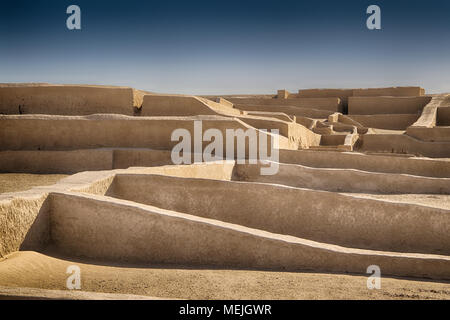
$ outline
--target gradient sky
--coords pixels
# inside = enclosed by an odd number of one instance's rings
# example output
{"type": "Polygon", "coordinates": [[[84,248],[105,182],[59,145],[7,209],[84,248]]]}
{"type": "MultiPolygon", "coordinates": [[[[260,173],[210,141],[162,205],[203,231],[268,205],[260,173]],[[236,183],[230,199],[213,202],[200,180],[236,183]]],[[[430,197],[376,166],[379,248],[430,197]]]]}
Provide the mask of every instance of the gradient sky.
{"type": "Polygon", "coordinates": [[[123,85],[156,92],[204,94],[255,93],[273,93],[282,88],[295,92],[300,88],[329,87],[367,87],[409,85],[420,85],[430,92],[450,92],[450,0],[415,1],[411,0],[367,1],[361,0],[339,1],[276,1],[252,0],[166,1],[56,0],[10,1],[0,0],[0,82],[37,82],[123,85]],[[82,14],[82,30],[72,32],[66,28],[66,8],[72,4],[80,5],[82,14]],[[382,30],[367,30],[366,25],[366,9],[371,3],[381,6],[382,30]]]}

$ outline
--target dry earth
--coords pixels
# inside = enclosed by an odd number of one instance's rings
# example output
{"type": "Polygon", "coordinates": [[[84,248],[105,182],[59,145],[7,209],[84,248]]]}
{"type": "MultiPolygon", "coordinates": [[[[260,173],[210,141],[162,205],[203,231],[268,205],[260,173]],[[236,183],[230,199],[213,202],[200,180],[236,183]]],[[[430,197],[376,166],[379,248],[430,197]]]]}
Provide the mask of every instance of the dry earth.
{"type": "Polygon", "coordinates": [[[64,290],[67,277],[66,270],[69,265],[77,265],[81,268],[82,290],[93,292],[130,294],[157,297],[195,299],[450,299],[450,282],[438,282],[412,279],[382,278],[381,290],[368,290],[366,285],[367,277],[362,275],[327,274],[317,273],[303,273],[239,270],[186,268],[161,266],[147,267],[115,265],[71,258],[56,257],[35,252],[14,252],[0,263],[0,286],[13,287],[23,287],[64,290]]]}

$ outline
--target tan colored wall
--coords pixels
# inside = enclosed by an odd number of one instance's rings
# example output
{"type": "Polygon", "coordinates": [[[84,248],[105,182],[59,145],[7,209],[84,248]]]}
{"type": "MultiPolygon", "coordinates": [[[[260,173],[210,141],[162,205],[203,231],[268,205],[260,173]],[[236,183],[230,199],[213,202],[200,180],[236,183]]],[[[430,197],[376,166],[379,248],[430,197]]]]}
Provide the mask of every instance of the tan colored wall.
{"type": "Polygon", "coordinates": [[[288,98],[290,94],[287,90],[283,89],[279,90],[277,90],[277,97],[275,98],[280,99],[286,99],[288,98]]]}
{"type": "Polygon", "coordinates": [[[431,97],[426,96],[416,97],[390,97],[382,96],[380,97],[349,97],[348,108],[348,114],[353,115],[390,114],[420,114],[425,105],[431,101],[431,97]]]}
{"type": "Polygon", "coordinates": [[[349,97],[354,96],[422,96],[425,92],[422,88],[418,87],[391,87],[389,88],[379,88],[357,89],[300,89],[298,92],[298,97],[310,98],[327,97],[339,97],[342,101],[343,105],[347,106],[349,97]]]}
{"type": "MultiPolygon", "coordinates": [[[[226,145],[226,129],[241,129],[245,130],[249,127],[240,121],[231,118],[219,117],[144,117],[135,117],[100,115],[81,117],[46,116],[0,116],[0,150],[67,150],[97,148],[109,148],[113,147],[124,148],[150,148],[162,150],[171,150],[179,141],[171,141],[171,135],[174,130],[180,128],[185,128],[191,133],[192,143],[194,139],[193,129],[195,120],[202,120],[203,132],[212,127],[221,130],[224,137],[224,149],[226,145]]],[[[280,148],[288,148],[291,143],[287,138],[280,137],[280,148]]],[[[204,148],[210,142],[204,142],[204,148]]]]}
{"type": "Polygon", "coordinates": [[[339,97],[344,105],[347,105],[348,101],[348,97],[353,95],[353,89],[300,89],[298,92],[298,97],[301,98],[320,98],[339,97]]]}
{"type": "Polygon", "coordinates": [[[364,151],[396,153],[401,153],[410,154],[428,157],[442,158],[446,158],[450,157],[450,142],[429,142],[416,139],[404,134],[403,135],[393,134],[365,134],[362,138],[362,142],[358,150],[364,151]]]}
{"type": "Polygon", "coordinates": [[[279,120],[290,122],[296,121],[295,120],[296,116],[290,116],[284,113],[280,112],[274,112],[254,111],[245,111],[245,115],[249,116],[253,116],[271,118],[275,118],[279,120]]]}
{"type": "Polygon", "coordinates": [[[332,111],[298,107],[286,106],[257,105],[245,104],[238,104],[234,106],[234,107],[240,110],[251,111],[274,112],[281,112],[299,117],[300,116],[313,118],[326,119],[329,115],[335,113],[332,111]]]}
{"type": "Polygon", "coordinates": [[[398,173],[425,176],[443,178],[450,178],[450,166],[449,161],[439,159],[421,158],[411,158],[386,155],[370,155],[359,153],[354,153],[326,151],[317,152],[305,150],[280,150],[280,163],[298,164],[311,167],[328,168],[338,168],[355,169],[373,172],[398,173]]]}
{"type": "Polygon", "coordinates": [[[412,126],[415,127],[430,128],[435,126],[437,122],[437,114],[438,108],[447,104],[447,99],[449,99],[450,95],[439,95],[433,96],[431,101],[425,106],[420,117],[412,126]]]}
{"type": "Polygon", "coordinates": [[[407,130],[407,134],[412,137],[423,141],[440,142],[450,142],[450,127],[442,127],[436,126],[438,127],[427,128],[411,126],[407,130]]]}
{"type": "Polygon", "coordinates": [[[19,250],[34,250],[38,251],[44,249],[50,242],[49,202],[48,195],[54,192],[66,191],[83,192],[102,195],[106,193],[116,173],[120,172],[161,174],[179,177],[193,177],[209,179],[219,179],[230,180],[234,165],[233,161],[212,163],[205,163],[177,166],[166,166],[150,168],[133,168],[126,170],[118,170],[90,172],[82,172],[63,179],[54,185],[35,187],[26,191],[15,193],[6,193],[0,194],[0,258],[19,250]]]}
{"type": "MultiPolygon", "coordinates": [[[[171,165],[148,168],[142,167],[136,167],[123,170],[116,170],[114,174],[130,173],[133,174],[154,174],[174,177],[207,179],[222,180],[231,180],[233,173],[235,162],[233,161],[216,161],[218,162],[199,163],[195,163],[191,165],[171,165]]],[[[107,192],[106,189],[104,194],[107,192]]]]}
{"type": "Polygon", "coordinates": [[[158,263],[182,265],[284,270],[288,271],[305,270],[364,273],[369,265],[377,264],[385,275],[395,275],[438,278],[445,279],[450,278],[450,258],[433,255],[382,253],[321,244],[293,237],[279,235],[223,222],[211,220],[117,200],[107,201],[102,197],[78,195],[63,193],[53,193],[51,197],[51,221],[52,239],[60,252],[72,255],[117,261],[159,264],[158,263]]]}
{"type": "Polygon", "coordinates": [[[0,258],[14,251],[23,250],[40,250],[49,242],[49,225],[48,204],[45,193],[32,197],[16,198],[4,199],[0,199],[0,258]]]}
{"type": "Polygon", "coordinates": [[[68,115],[86,115],[100,113],[112,113],[129,115],[133,115],[134,107],[140,107],[139,100],[140,95],[137,90],[127,87],[86,86],[80,85],[41,85],[35,86],[16,86],[0,87],[0,113],[7,114],[45,114],[68,115]]]}
{"type": "MultiPolygon", "coordinates": [[[[147,167],[172,164],[170,151],[166,150],[136,149],[89,149],[85,150],[61,151],[0,151],[0,172],[58,173],[70,173],[88,170],[92,171],[96,170],[123,169],[134,166],[147,167]],[[111,159],[114,160],[111,168],[111,159]]],[[[311,167],[355,169],[372,172],[399,173],[442,178],[450,178],[450,165],[448,161],[428,158],[420,159],[409,158],[386,155],[368,155],[357,153],[349,153],[325,151],[318,152],[305,150],[280,150],[280,162],[303,165],[311,167]]]]}
{"type": "Polygon", "coordinates": [[[437,109],[437,121],[436,125],[439,126],[450,126],[450,107],[440,107],[438,108],[437,109]]]}
{"type": "Polygon", "coordinates": [[[215,103],[216,102],[223,105],[231,107],[235,106],[231,102],[221,97],[219,97],[215,99],[215,103]]]}
{"type": "Polygon", "coordinates": [[[384,114],[362,115],[352,115],[354,114],[346,116],[356,121],[365,127],[374,128],[393,130],[404,130],[411,125],[416,122],[420,115],[418,114],[384,114]]]}
{"type": "Polygon", "coordinates": [[[42,82],[32,83],[34,82],[30,82],[28,83],[0,83],[0,87],[21,87],[38,86],[48,86],[52,84],[42,82]]]}
{"type": "Polygon", "coordinates": [[[321,136],[320,145],[327,146],[344,145],[347,134],[324,134],[321,136]]]}
{"type": "MultiPolygon", "coordinates": [[[[0,151],[0,172],[47,173],[65,173],[70,174],[89,170],[93,171],[98,170],[109,170],[113,169],[113,150],[94,149],[94,150],[53,151],[41,151],[37,150],[31,151],[0,151]]],[[[135,162],[129,161],[130,166],[135,162]]]]}
{"type": "Polygon", "coordinates": [[[184,116],[207,115],[241,115],[238,111],[230,106],[214,102],[206,99],[193,96],[175,95],[156,95],[145,95],[143,99],[143,103],[140,115],[143,116],[184,116]]]}
{"type": "Polygon", "coordinates": [[[275,118],[270,118],[250,115],[247,115],[239,117],[240,120],[253,127],[259,129],[272,130],[274,129],[279,130],[279,134],[283,136],[288,138],[292,148],[289,149],[308,148],[311,146],[317,146],[320,142],[320,135],[316,134],[307,128],[295,122],[289,121],[289,122],[280,120],[275,118]]]}
{"type": "MultiPolygon", "coordinates": [[[[229,98],[227,99],[236,105],[255,105],[278,106],[286,106],[306,108],[322,110],[335,111],[342,112],[342,104],[338,98],[334,97],[325,97],[323,98],[298,98],[278,99],[256,98],[229,98]]],[[[285,112],[280,110],[279,110],[281,112],[285,112]]]]}
{"type": "MultiPolygon", "coordinates": [[[[235,179],[245,181],[281,184],[301,188],[339,192],[375,193],[380,194],[406,194],[410,193],[423,194],[450,194],[450,178],[432,178],[401,174],[383,173],[374,173],[352,169],[322,168],[315,168],[291,164],[279,164],[279,170],[277,174],[269,176],[259,174],[261,165],[251,164],[237,164],[235,167],[235,179]]],[[[448,165],[450,171],[450,161],[448,165]]]]}
{"type": "Polygon", "coordinates": [[[113,151],[114,157],[113,169],[125,169],[131,167],[148,167],[165,165],[169,165],[173,164],[171,158],[171,151],[167,150],[161,150],[139,149],[116,149],[113,151]]]}
{"type": "Polygon", "coordinates": [[[348,196],[328,192],[294,188],[276,185],[181,178],[147,175],[131,175],[119,174],[115,178],[107,195],[184,213],[246,226],[275,233],[286,234],[302,238],[349,247],[391,251],[412,252],[423,252],[445,254],[450,253],[449,210],[428,207],[412,204],[403,204],[348,196]]]}
{"type": "Polygon", "coordinates": [[[353,96],[421,96],[424,94],[424,90],[420,87],[414,86],[410,86],[408,87],[397,87],[377,88],[357,89],[353,89],[353,96]]]}

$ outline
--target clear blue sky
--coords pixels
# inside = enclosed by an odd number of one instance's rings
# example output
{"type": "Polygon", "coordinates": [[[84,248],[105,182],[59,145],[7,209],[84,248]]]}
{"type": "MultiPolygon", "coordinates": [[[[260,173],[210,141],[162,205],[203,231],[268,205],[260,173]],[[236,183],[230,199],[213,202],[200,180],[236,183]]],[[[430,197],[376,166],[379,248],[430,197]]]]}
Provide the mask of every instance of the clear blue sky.
{"type": "Polygon", "coordinates": [[[157,92],[204,94],[250,93],[270,93],[282,88],[294,91],[300,88],[323,87],[367,87],[401,85],[421,85],[431,92],[450,92],[450,0],[415,1],[411,0],[369,1],[285,1],[243,0],[175,1],[33,0],[1,1],[0,10],[0,82],[38,82],[125,85],[157,92]],[[66,8],[72,4],[80,5],[82,13],[82,31],[69,31],[66,27],[66,8]],[[371,3],[381,6],[382,30],[369,31],[366,27],[366,9],[371,3]]]}

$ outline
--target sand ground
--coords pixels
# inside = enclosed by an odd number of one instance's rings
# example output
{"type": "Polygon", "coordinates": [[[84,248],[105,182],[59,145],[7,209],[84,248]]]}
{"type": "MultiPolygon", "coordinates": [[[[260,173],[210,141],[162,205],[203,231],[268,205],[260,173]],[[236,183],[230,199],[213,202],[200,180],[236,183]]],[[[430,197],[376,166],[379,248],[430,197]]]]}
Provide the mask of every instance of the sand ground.
{"type": "Polygon", "coordinates": [[[54,184],[59,180],[67,176],[62,174],[42,174],[6,173],[4,174],[0,174],[0,193],[12,192],[23,191],[27,190],[35,186],[39,186],[50,185],[54,184]]]}
{"type": "Polygon", "coordinates": [[[67,290],[65,286],[67,277],[66,270],[69,265],[76,265],[81,268],[82,291],[141,295],[156,297],[191,299],[450,299],[450,282],[437,282],[425,280],[382,277],[380,290],[369,290],[366,285],[367,277],[363,275],[333,274],[298,272],[282,272],[191,268],[152,266],[128,266],[53,256],[30,251],[26,252],[15,252],[0,261],[0,286],[40,288],[58,290],[67,290]]]}

